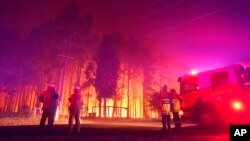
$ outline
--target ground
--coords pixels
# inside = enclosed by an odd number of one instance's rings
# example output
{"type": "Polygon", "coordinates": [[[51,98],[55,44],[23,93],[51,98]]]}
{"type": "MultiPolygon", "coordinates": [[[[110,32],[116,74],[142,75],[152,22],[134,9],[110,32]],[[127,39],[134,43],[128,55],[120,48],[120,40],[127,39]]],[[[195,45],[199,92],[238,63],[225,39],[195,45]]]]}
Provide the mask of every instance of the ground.
{"type": "Polygon", "coordinates": [[[70,134],[68,133],[67,118],[62,118],[56,121],[54,131],[53,133],[49,133],[46,128],[39,128],[38,125],[39,121],[39,117],[35,118],[21,118],[13,117],[11,118],[2,118],[0,122],[0,141],[8,140],[12,141],[13,140],[33,140],[37,141],[44,140],[51,140],[55,141],[58,140],[62,141],[71,140],[86,140],[91,141],[95,140],[110,141],[114,140],[123,141],[142,141],[161,141],[165,140],[172,141],[179,141],[177,140],[186,141],[229,141],[229,132],[228,128],[216,128],[218,129],[203,128],[199,127],[194,124],[188,122],[184,122],[183,127],[179,130],[172,130],[169,132],[160,132],[161,124],[160,120],[128,119],[102,119],[96,118],[92,119],[88,118],[82,120],[81,132],[77,134],[76,133],[70,134]]]}

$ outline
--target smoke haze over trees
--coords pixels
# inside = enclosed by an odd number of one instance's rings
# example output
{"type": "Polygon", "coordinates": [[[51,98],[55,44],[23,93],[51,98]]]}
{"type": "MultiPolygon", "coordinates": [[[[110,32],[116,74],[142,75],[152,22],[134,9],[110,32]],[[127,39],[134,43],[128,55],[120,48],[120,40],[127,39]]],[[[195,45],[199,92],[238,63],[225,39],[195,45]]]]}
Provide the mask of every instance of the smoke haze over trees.
{"type": "Polygon", "coordinates": [[[101,40],[91,32],[94,18],[90,12],[80,16],[80,11],[81,7],[75,3],[71,3],[58,13],[57,17],[46,22],[37,27],[33,28],[28,38],[22,40],[17,32],[13,29],[0,29],[0,51],[1,55],[0,62],[0,66],[1,70],[0,77],[1,96],[0,101],[0,112],[11,112],[18,113],[23,111],[22,107],[28,105],[29,111],[32,112],[42,104],[37,101],[37,96],[41,93],[49,82],[56,82],[61,101],[60,114],[67,114],[67,100],[72,91],[73,85],[80,85],[82,89],[83,102],[88,110],[83,116],[87,116],[89,112],[97,112],[99,116],[110,116],[110,112],[107,111],[106,106],[113,106],[113,112],[112,116],[121,117],[123,110],[116,107],[126,107],[126,117],[143,117],[145,113],[145,109],[143,89],[145,84],[143,81],[147,76],[143,74],[144,67],[153,65],[150,55],[135,39],[125,39],[117,33],[111,33],[104,35],[101,40]],[[108,103],[107,99],[112,100],[113,104],[108,103]],[[139,86],[139,90],[134,89],[139,86]],[[92,106],[96,107],[94,111],[92,106]]]}
{"type": "Polygon", "coordinates": [[[202,71],[230,65],[236,62],[249,61],[250,30],[249,25],[250,1],[246,0],[161,0],[157,1],[125,0],[93,0],[89,1],[79,0],[2,0],[0,6],[0,112],[10,112],[17,113],[22,111],[22,107],[28,107],[31,113],[41,106],[36,97],[45,89],[48,82],[52,81],[56,82],[61,101],[60,114],[64,115],[68,114],[67,103],[74,85],[80,85],[82,89],[81,94],[83,98],[82,105],[83,110],[82,117],[92,113],[98,116],[119,117],[157,117],[158,115],[150,101],[154,101],[152,95],[158,92],[162,84],[166,84],[171,88],[179,89],[177,78],[186,74],[192,70],[202,71]]]}

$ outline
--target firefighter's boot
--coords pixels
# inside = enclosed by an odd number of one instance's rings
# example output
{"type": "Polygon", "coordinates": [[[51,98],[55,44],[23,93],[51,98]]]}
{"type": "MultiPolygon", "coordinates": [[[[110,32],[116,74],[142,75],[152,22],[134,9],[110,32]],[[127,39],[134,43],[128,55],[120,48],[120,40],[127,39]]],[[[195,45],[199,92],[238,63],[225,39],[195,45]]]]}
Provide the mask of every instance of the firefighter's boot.
{"type": "Polygon", "coordinates": [[[166,131],[166,125],[163,125],[163,126],[160,131],[166,131]]]}
{"type": "Polygon", "coordinates": [[[70,125],[69,128],[69,133],[73,133],[73,125],[70,125]]]}
{"type": "Polygon", "coordinates": [[[168,126],[167,131],[170,131],[171,129],[171,125],[169,123],[168,126]]]}
{"type": "Polygon", "coordinates": [[[176,128],[179,128],[177,129],[181,128],[181,122],[177,122],[179,123],[176,123],[176,128]]]}
{"type": "Polygon", "coordinates": [[[76,132],[79,133],[80,133],[80,126],[77,126],[76,128],[76,132]]]}

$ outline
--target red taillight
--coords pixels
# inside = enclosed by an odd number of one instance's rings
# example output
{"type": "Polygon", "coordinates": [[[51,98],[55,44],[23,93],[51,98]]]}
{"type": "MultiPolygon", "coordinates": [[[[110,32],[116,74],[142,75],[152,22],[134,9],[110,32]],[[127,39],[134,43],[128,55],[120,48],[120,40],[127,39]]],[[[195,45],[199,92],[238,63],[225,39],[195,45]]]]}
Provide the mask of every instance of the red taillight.
{"type": "Polygon", "coordinates": [[[234,101],[233,100],[232,105],[235,110],[242,110],[243,109],[243,105],[242,102],[238,101],[234,101]]]}

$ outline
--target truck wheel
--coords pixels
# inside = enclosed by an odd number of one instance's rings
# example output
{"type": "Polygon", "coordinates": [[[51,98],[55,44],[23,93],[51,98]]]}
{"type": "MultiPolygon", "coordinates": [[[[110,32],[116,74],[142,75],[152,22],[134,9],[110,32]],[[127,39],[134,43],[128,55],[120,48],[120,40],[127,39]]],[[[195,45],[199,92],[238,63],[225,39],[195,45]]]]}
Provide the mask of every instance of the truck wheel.
{"type": "Polygon", "coordinates": [[[216,122],[215,116],[215,112],[213,112],[210,110],[202,110],[204,111],[200,111],[199,114],[198,118],[198,122],[200,126],[213,127],[211,126],[215,125],[215,120],[216,122]]]}

